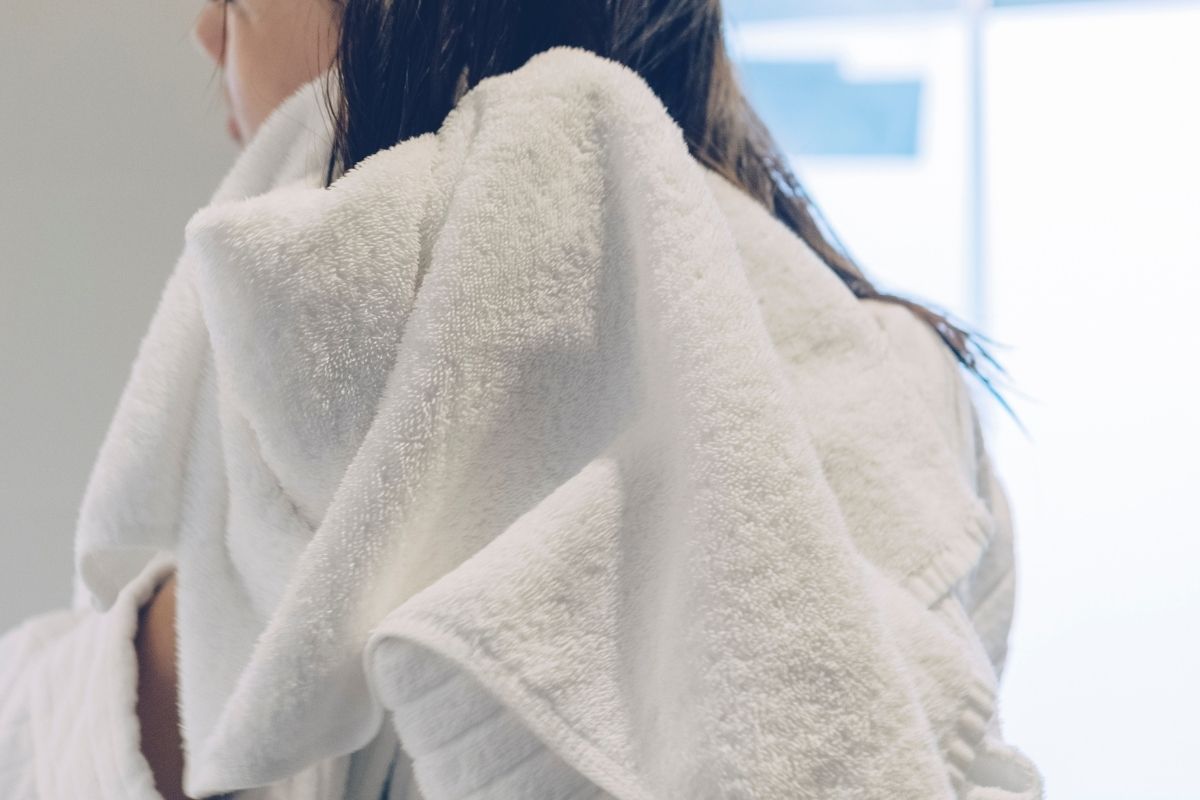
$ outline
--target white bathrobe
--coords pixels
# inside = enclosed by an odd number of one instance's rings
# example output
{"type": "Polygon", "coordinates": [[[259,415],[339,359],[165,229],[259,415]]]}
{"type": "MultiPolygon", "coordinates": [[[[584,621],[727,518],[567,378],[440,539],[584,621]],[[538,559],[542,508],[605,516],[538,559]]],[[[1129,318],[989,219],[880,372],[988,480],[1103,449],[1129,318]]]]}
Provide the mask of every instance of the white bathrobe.
{"type": "Polygon", "coordinates": [[[948,798],[1031,800],[1043,795],[1039,771],[1002,737],[997,697],[1014,601],[1011,521],[960,370],[938,336],[901,307],[856,299],[801,240],[727,180],[694,162],[666,109],[632,70],[576,48],[557,47],[471,89],[438,129],[368,158],[327,189],[320,186],[329,133],[315,82],[295,93],[262,126],[207,205],[188,222],[183,252],[142,344],[84,497],[77,529],[77,608],[33,619],[0,640],[0,785],[6,797],[155,797],[134,714],[136,609],[167,570],[178,569],[180,707],[189,794],[249,797],[536,798],[948,798]]]}

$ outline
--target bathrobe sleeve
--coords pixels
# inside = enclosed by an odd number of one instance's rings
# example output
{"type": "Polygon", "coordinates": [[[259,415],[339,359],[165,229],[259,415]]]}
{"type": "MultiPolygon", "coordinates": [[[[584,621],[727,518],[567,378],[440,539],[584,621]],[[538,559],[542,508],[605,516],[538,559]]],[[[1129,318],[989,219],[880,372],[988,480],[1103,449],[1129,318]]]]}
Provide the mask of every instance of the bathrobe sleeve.
{"type": "Polygon", "coordinates": [[[120,594],[115,604],[103,613],[87,607],[55,611],[32,617],[0,637],[0,795],[10,800],[47,800],[63,798],[90,798],[96,800],[161,800],[148,763],[140,751],[140,723],[136,715],[137,665],[133,642],[139,610],[174,567],[169,558],[156,556],[120,594]]]}
{"type": "Polygon", "coordinates": [[[932,419],[938,420],[948,441],[959,456],[962,473],[987,510],[992,523],[992,534],[977,562],[954,587],[953,597],[971,623],[999,679],[1004,669],[1013,619],[1016,581],[1014,530],[1007,490],[990,451],[976,402],[969,389],[968,376],[930,327],[902,306],[893,303],[867,301],[889,335],[895,355],[904,360],[906,368],[922,391],[932,419]]]}
{"type": "Polygon", "coordinates": [[[977,418],[972,416],[975,436],[976,472],[980,495],[997,521],[995,536],[982,557],[964,596],[964,603],[985,645],[998,677],[1002,677],[1007,660],[1008,644],[1015,606],[1016,574],[1014,532],[1007,491],[986,448],[977,418]]]}
{"type": "MultiPolygon", "coordinates": [[[[1017,580],[1015,534],[1008,492],[989,448],[977,406],[968,387],[965,373],[929,326],[901,306],[889,302],[865,301],[889,336],[894,354],[900,358],[922,392],[932,418],[939,422],[948,441],[960,455],[960,466],[994,523],[989,541],[973,568],[934,607],[951,619],[960,619],[969,625],[969,635],[985,651],[999,682],[1004,674],[1013,623],[1017,580]]],[[[978,746],[978,753],[966,771],[963,796],[972,800],[1002,800],[1041,796],[1043,777],[1027,755],[1004,740],[1001,714],[994,714],[978,746]]]]}

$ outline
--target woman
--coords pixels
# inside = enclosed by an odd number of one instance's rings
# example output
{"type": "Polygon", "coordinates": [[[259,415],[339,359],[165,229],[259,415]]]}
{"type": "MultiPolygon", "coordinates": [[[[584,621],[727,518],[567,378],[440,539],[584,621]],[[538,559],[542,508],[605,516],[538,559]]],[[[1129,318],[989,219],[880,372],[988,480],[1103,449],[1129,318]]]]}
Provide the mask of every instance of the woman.
{"type": "MultiPolygon", "coordinates": [[[[814,217],[815,211],[737,86],[721,40],[721,12],[718,0],[639,3],[592,2],[529,4],[512,1],[423,3],[417,0],[212,0],[202,9],[194,30],[197,42],[223,72],[230,135],[241,144],[258,143],[260,128],[269,120],[280,130],[277,111],[287,103],[294,109],[298,90],[325,76],[337,83],[328,87],[333,113],[333,135],[323,179],[329,187],[372,157],[414,137],[445,130],[448,114],[479,82],[516,71],[540,53],[563,45],[582,49],[624,65],[643,78],[678,125],[690,156],[751,198],[810,248],[853,296],[867,302],[895,342],[896,358],[916,375],[945,374],[955,360],[976,373],[978,348],[964,331],[918,304],[877,291],[845,255],[826,241],[814,217]],[[931,354],[930,341],[937,341],[954,360],[931,354]]],[[[168,564],[143,572],[134,645],[140,746],[158,794],[184,798],[184,749],[180,731],[176,623],[176,579],[168,564]]],[[[311,769],[252,789],[250,785],[231,796],[398,797],[450,797],[449,785],[426,777],[419,786],[405,748],[422,743],[415,733],[399,748],[389,726],[333,772],[311,769]]],[[[992,521],[991,548],[959,569],[997,588],[986,598],[968,582],[955,583],[964,603],[953,607],[978,628],[978,643],[999,673],[1011,611],[1011,542],[1002,492],[991,474],[973,422],[968,422],[962,450],[992,521]]],[[[989,797],[1040,797],[1040,784],[1031,764],[1000,741],[994,707],[986,705],[955,774],[957,796],[990,787],[989,797]]],[[[579,776],[557,762],[541,774],[543,797],[621,795],[618,778],[608,786],[559,783],[579,776]]],[[[955,376],[927,389],[931,408],[947,417],[970,410],[955,376]]],[[[768,796],[763,783],[737,796],[768,796]]],[[[823,783],[832,797],[844,776],[823,783]]],[[[711,796],[734,796],[728,787],[711,796]]],[[[937,592],[940,609],[948,593],[937,592]]],[[[797,788],[792,797],[813,796],[797,788]]]]}

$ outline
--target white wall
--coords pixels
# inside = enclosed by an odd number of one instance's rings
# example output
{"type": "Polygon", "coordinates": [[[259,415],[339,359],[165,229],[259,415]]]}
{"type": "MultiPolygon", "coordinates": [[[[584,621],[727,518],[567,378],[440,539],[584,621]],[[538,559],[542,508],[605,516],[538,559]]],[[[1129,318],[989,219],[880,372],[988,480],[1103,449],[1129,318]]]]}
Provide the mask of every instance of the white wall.
{"type": "Polygon", "coordinates": [[[991,310],[995,336],[1015,346],[1006,359],[1020,388],[1032,397],[1018,406],[1032,436],[1027,440],[1010,425],[998,425],[994,448],[1013,495],[1019,568],[1017,605],[1020,622],[1005,688],[1007,730],[1047,774],[1047,795],[1054,800],[1181,800],[1200,796],[1193,758],[1200,740],[1193,717],[1200,709],[1200,578],[1200,520],[1195,499],[1200,480],[1200,332],[1195,311],[1200,291],[1200,112],[1195,89],[1200,70],[1200,4],[1146,3],[996,12],[987,36],[991,310]]]}
{"type": "Polygon", "coordinates": [[[225,136],[218,77],[190,40],[190,26],[203,1],[129,4],[112,0],[5,2],[0,14],[0,392],[0,631],[32,613],[70,603],[73,527],[85,481],[163,283],[179,252],[185,220],[206,200],[236,152],[225,136]]]}

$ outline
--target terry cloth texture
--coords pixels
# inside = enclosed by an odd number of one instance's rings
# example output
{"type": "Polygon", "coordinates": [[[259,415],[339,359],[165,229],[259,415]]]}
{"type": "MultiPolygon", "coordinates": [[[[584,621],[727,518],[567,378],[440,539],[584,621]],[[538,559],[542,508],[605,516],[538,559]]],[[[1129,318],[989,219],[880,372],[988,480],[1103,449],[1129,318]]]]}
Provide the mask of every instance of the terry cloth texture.
{"type": "MultiPolygon", "coordinates": [[[[467,91],[439,128],[372,155],[325,189],[320,183],[330,135],[314,81],[280,106],[248,145],[208,205],[194,215],[90,478],[76,530],[81,619],[107,619],[154,557],[176,563],[185,787],[194,797],[266,786],[366,747],[391,725],[425,800],[788,798],[1032,799],[1042,795],[1038,770],[1002,737],[996,699],[1011,611],[1012,541],[1005,505],[959,371],[945,347],[905,309],[857,300],[805,243],[733,184],[691,158],[680,130],[644,81],[627,67],[575,47],[556,47],[467,91]]],[[[15,700],[4,707],[7,737],[22,736],[21,724],[15,700]]]]}

